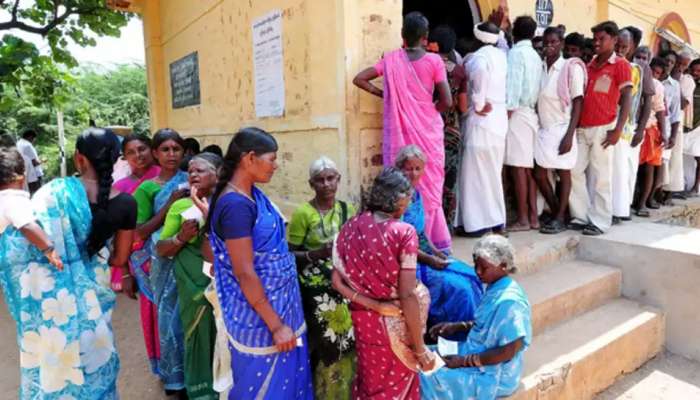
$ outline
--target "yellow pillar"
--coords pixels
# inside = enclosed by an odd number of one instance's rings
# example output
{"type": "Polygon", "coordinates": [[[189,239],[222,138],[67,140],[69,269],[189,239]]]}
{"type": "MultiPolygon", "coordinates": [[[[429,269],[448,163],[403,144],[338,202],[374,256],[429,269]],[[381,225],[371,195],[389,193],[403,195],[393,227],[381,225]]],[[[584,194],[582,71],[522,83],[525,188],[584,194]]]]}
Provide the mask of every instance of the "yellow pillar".
{"type": "Polygon", "coordinates": [[[609,0],[597,0],[596,3],[596,22],[601,22],[609,20],[609,0]]]}
{"type": "Polygon", "coordinates": [[[166,66],[164,65],[162,43],[162,37],[160,13],[161,0],[149,0],[142,3],[142,11],[144,34],[145,53],[148,81],[148,94],[150,105],[151,117],[151,128],[154,133],[159,128],[167,127],[167,93],[165,87],[165,80],[166,66]]]}

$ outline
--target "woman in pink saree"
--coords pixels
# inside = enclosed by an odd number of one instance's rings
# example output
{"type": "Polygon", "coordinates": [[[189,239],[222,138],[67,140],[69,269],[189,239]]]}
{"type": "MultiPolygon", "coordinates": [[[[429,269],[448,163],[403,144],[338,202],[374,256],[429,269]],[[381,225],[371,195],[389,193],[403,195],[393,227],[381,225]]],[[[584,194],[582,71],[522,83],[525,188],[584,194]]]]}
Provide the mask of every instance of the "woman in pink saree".
{"type": "MultiPolygon", "coordinates": [[[[160,169],[154,162],[151,150],[151,141],[147,136],[138,134],[130,134],[124,138],[121,144],[122,148],[122,156],[128,163],[130,171],[130,175],[118,180],[113,184],[113,188],[121,192],[132,195],[138,186],[147,179],[151,179],[159,175],[160,169]]],[[[122,291],[122,270],[119,268],[112,268],[111,281],[111,286],[113,290],[117,292],[122,291]]]]}
{"type": "MultiPolygon", "coordinates": [[[[122,154],[129,164],[131,171],[130,175],[115,182],[112,187],[121,192],[133,195],[137,188],[145,181],[157,177],[160,172],[160,167],[154,162],[150,138],[144,135],[130,134],[122,142],[122,154]]],[[[157,325],[157,308],[145,295],[139,295],[140,313],[145,343],[149,360],[160,359],[159,339],[157,325]]],[[[112,288],[116,291],[122,290],[130,297],[134,298],[137,286],[134,276],[134,267],[130,259],[131,275],[122,277],[121,269],[112,267],[112,288]]],[[[145,243],[139,240],[133,243],[131,252],[141,250],[145,243]]],[[[151,361],[154,369],[155,364],[151,361]]]]}
{"type": "Polygon", "coordinates": [[[402,32],[405,47],[386,53],[376,65],[360,72],[353,81],[356,86],[372,94],[384,99],[383,162],[385,166],[392,166],[399,149],[409,144],[414,144],[421,148],[428,158],[425,170],[425,176],[418,187],[423,196],[426,216],[426,234],[440,250],[449,250],[451,246],[450,234],[442,209],[442,200],[445,175],[444,170],[445,155],[444,150],[444,125],[440,113],[453,105],[444,63],[439,55],[426,52],[424,48],[428,35],[428,21],[420,12],[411,12],[404,17],[402,32]],[[381,76],[385,77],[383,90],[373,85],[370,81],[381,76]],[[437,101],[433,101],[436,92],[437,101]]]}
{"type": "Polygon", "coordinates": [[[334,288],[349,301],[356,344],[357,360],[356,375],[352,391],[352,398],[365,400],[384,399],[419,400],[420,394],[418,370],[431,370],[437,358],[424,344],[423,337],[430,300],[428,289],[416,280],[416,266],[418,239],[415,228],[399,219],[410,203],[412,190],[410,183],[397,168],[386,168],[375,180],[368,199],[366,211],[348,221],[341,230],[334,244],[333,258],[334,268],[332,279],[334,288]]]}

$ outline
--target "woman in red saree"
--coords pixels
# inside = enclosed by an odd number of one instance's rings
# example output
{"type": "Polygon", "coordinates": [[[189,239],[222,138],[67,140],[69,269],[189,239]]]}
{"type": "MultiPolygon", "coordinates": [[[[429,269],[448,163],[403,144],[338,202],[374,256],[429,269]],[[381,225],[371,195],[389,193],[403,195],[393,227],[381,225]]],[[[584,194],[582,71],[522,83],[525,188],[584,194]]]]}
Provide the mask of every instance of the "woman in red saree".
{"type": "Polygon", "coordinates": [[[356,343],[357,361],[356,377],[353,386],[353,399],[402,399],[418,400],[420,396],[418,371],[431,369],[435,362],[435,355],[424,345],[423,338],[430,300],[427,288],[416,281],[416,264],[418,241],[415,229],[410,225],[399,220],[410,202],[412,190],[410,183],[397,168],[386,168],[375,180],[368,199],[367,211],[353,218],[341,229],[334,246],[334,260],[333,285],[343,296],[351,301],[350,307],[356,343]]]}
{"type": "Polygon", "coordinates": [[[399,149],[409,144],[417,145],[429,156],[425,169],[425,177],[418,186],[424,200],[426,224],[425,230],[426,234],[440,251],[449,251],[452,243],[442,206],[442,199],[445,176],[444,125],[440,113],[449,109],[452,105],[452,97],[446,75],[445,64],[439,55],[425,52],[424,46],[427,42],[429,25],[427,20],[420,12],[411,12],[404,17],[402,31],[405,47],[386,53],[376,65],[360,72],[353,81],[357,87],[384,99],[383,138],[383,166],[392,166],[399,149]],[[369,82],[382,75],[384,79],[383,90],[369,82]],[[433,100],[437,91],[437,102],[433,100]]]}

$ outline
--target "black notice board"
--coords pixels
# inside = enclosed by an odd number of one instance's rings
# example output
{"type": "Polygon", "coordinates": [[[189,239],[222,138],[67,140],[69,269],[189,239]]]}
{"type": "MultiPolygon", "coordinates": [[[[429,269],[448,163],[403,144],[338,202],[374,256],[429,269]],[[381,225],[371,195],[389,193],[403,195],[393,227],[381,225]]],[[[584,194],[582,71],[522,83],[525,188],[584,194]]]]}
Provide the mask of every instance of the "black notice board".
{"type": "Polygon", "coordinates": [[[198,53],[194,52],[182,58],[171,63],[170,66],[170,77],[172,101],[172,105],[173,109],[181,108],[200,104],[200,85],[199,76],[198,53]]]}

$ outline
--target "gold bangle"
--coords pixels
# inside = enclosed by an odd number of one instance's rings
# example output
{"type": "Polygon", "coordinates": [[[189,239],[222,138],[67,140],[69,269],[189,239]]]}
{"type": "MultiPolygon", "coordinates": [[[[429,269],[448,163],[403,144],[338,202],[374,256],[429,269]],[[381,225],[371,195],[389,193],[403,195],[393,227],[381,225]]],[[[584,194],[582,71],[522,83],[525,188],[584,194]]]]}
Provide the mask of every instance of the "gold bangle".
{"type": "Polygon", "coordinates": [[[356,299],[359,294],[359,292],[355,291],[353,295],[350,300],[351,302],[355,302],[356,299]]]}
{"type": "Polygon", "coordinates": [[[122,279],[131,277],[132,276],[128,273],[123,273],[122,275],[122,279]]]}

